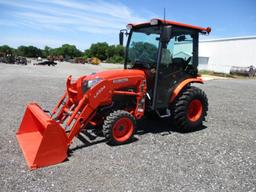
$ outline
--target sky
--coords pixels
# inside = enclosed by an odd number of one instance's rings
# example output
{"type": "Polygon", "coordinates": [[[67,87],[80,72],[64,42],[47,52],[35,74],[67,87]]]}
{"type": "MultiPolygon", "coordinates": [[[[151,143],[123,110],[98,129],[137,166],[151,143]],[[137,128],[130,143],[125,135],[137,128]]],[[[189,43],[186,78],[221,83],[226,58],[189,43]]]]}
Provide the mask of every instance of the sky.
{"type": "Polygon", "coordinates": [[[66,43],[75,45],[82,50],[89,48],[92,43],[101,42],[106,42],[110,44],[117,44],[119,30],[125,28],[128,22],[136,23],[146,21],[148,21],[153,18],[163,18],[164,7],[166,10],[166,19],[204,27],[212,27],[212,33],[208,36],[201,36],[200,39],[211,39],[244,36],[256,36],[256,0],[181,0],[183,1],[175,0],[0,0],[0,45],[6,44],[13,47],[17,47],[21,45],[32,45],[42,48],[46,45],[52,47],[58,47],[66,43]]]}

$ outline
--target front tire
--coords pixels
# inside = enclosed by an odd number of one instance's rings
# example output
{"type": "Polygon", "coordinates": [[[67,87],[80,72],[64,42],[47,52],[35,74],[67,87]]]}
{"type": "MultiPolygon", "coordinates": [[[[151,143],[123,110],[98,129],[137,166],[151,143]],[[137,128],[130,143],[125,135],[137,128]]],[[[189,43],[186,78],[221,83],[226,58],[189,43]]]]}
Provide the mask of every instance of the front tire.
{"type": "Polygon", "coordinates": [[[175,100],[171,107],[172,117],[174,121],[174,123],[180,131],[185,132],[193,131],[194,130],[200,128],[207,115],[208,107],[208,100],[206,94],[200,89],[196,87],[190,86],[192,87],[186,87],[182,92],[179,97],[175,100]]]}
{"type": "Polygon", "coordinates": [[[134,117],[129,112],[122,110],[118,110],[111,113],[106,117],[106,118],[103,125],[103,134],[108,142],[108,143],[115,144],[123,144],[129,142],[132,138],[134,134],[136,127],[136,121],[134,117]]]}

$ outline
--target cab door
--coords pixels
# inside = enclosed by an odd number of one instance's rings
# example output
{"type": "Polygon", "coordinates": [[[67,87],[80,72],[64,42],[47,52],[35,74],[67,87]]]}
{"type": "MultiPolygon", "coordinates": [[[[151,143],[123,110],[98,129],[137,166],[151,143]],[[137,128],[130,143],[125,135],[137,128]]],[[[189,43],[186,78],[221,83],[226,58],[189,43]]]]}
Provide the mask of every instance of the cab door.
{"type": "Polygon", "coordinates": [[[195,53],[193,44],[194,40],[193,41],[194,36],[192,31],[181,29],[173,29],[171,38],[167,45],[162,45],[160,58],[161,57],[159,65],[157,69],[157,76],[155,88],[154,101],[154,109],[161,109],[169,107],[169,100],[174,87],[179,82],[185,79],[190,77],[191,75],[185,72],[186,65],[193,65],[193,52],[195,53]]]}

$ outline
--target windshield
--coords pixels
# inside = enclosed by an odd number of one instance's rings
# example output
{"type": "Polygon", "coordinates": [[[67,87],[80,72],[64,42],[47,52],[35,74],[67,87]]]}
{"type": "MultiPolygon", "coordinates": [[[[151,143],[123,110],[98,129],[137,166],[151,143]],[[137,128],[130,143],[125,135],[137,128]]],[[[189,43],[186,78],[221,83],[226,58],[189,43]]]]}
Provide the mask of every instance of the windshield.
{"type": "Polygon", "coordinates": [[[128,47],[127,68],[132,68],[136,65],[140,65],[146,68],[156,67],[158,50],[160,35],[160,27],[158,26],[153,26],[151,27],[150,27],[138,29],[133,30],[129,45],[128,47]]]}

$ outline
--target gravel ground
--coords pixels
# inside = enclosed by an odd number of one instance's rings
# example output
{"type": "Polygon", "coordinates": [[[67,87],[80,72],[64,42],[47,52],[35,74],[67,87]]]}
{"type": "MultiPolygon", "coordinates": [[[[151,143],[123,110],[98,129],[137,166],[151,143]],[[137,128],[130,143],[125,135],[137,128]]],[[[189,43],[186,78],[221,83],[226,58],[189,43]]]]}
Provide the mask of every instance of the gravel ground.
{"type": "Polygon", "coordinates": [[[206,91],[209,98],[209,109],[208,120],[205,124],[206,128],[199,131],[183,134],[173,130],[168,120],[156,121],[151,120],[139,122],[138,132],[135,141],[129,144],[115,147],[105,144],[104,139],[100,138],[83,143],[77,139],[71,147],[72,153],[69,160],[57,165],[44,168],[29,172],[16,140],[15,133],[18,128],[25,109],[25,105],[30,101],[35,101],[45,108],[51,109],[63,93],[65,86],[65,78],[69,74],[76,76],[102,70],[109,67],[105,65],[99,66],[85,65],[70,65],[65,63],[55,67],[6,65],[0,64],[0,104],[1,108],[0,119],[1,132],[0,137],[0,191],[115,191],[256,191],[256,124],[255,120],[256,102],[256,80],[213,80],[200,87],[206,91]]]}

